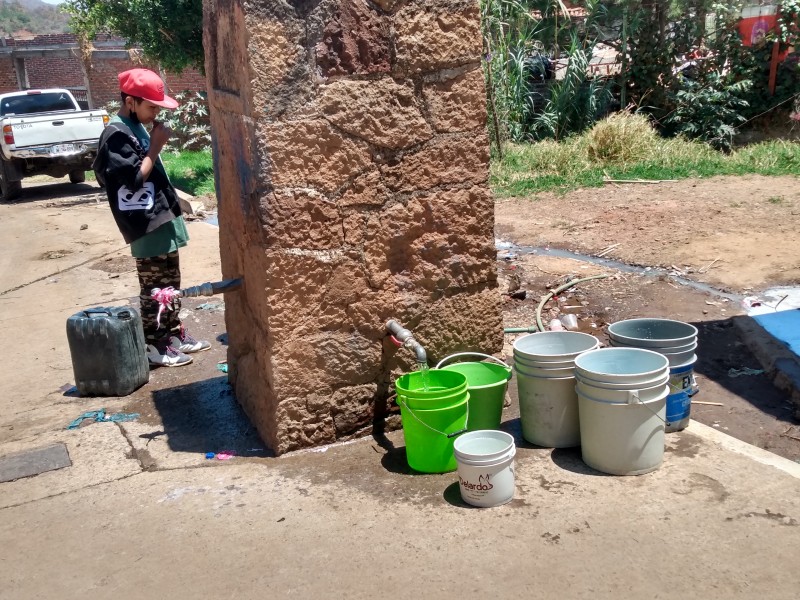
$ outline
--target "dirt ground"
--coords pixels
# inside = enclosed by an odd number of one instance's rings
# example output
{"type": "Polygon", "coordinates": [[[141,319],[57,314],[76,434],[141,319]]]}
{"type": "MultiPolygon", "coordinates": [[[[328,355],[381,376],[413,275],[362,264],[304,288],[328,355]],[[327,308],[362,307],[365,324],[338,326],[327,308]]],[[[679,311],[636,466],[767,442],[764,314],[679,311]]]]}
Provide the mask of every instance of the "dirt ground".
{"type": "Polygon", "coordinates": [[[800,178],[750,176],[746,177],[720,177],[703,180],[685,180],[672,183],[608,185],[603,188],[582,189],[565,195],[543,194],[530,198],[497,201],[496,228],[498,237],[531,246],[553,246],[589,254],[599,253],[613,245],[605,256],[633,265],[675,267],[692,278],[725,289],[740,291],[755,290],[778,284],[797,284],[800,280],[800,178]]]}
{"type": "MultiPolygon", "coordinates": [[[[604,255],[631,264],[667,267],[669,271],[739,294],[800,281],[799,179],[751,177],[691,181],[653,186],[632,185],[497,202],[496,214],[497,237],[519,244],[565,248],[592,255],[614,246],[604,255]]],[[[0,439],[14,440],[43,431],[80,408],[97,409],[94,399],[78,399],[70,391],[71,366],[63,331],[65,317],[81,307],[136,302],[136,282],[133,263],[120,239],[96,186],[59,183],[28,187],[20,203],[0,206],[7,251],[0,256],[0,301],[5,308],[0,320],[11,337],[34,340],[34,362],[9,376],[2,387],[12,401],[3,412],[0,439]],[[34,407],[27,404],[40,393],[48,400],[34,407]]],[[[575,260],[519,252],[509,261],[504,250],[497,258],[502,290],[515,285],[526,292],[526,299],[506,298],[504,314],[506,327],[532,325],[539,298],[554,286],[576,277],[608,272],[611,277],[582,284],[546,306],[545,323],[563,311],[577,314],[581,330],[592,333],[605,342],[605,324],[638,316],[661,316],[695,323],[700,331],[697,372],[700,390],[695,400],[723,405],[694,404],[691,417],[733,436],[796,461],[800,458],[800,424],[793,420],[788,397],[775,389],[764,375],[729,377],[729,369],[760,368],[730,320],[743,312],[738,302],[680,285],[669,275],[634,274],[575,260]]],[[[214,412],[214,399],[231,392],[217,365],[226,355],[222,298],[187,300],[186,319],[196,337],[212,340],[212,350],[199,356],[193,368],[153,370],[149,384],[127,398],[104,400],[107,409],[141,413],[142,428],[160,425],[173,444],[197,454],[213,448],[216,439],[229,441],[236,430],[235,451],[259,448],[259,441],[239,410],[214,412]]],[[[220,277],[216,230],[205,223],[190,223],[192,239],[184,263],[186,285],[220,277]]],[[[141,462],[145,465],[150,433],[142,432],[141,462]]],[[[509,358],[515,335],[507,335],[505,353],[509,358]]]]}
{"type": "MultiPolygon", "coordinates": [[[[730,377],[730,369],[761,368],[733,326],[732,317],[745,313],[735,295],[755,294],[771,286],[800,284],[800,179],[750,177],[684,181],[656,185],[634,184],[576,191],[562,196],[547,194],[529,198],[498,201],[496,211],[496,231],[498,239],[527,247],[500,250],[498,264],[502,292],[520,288],[516,295],[526,292],[526,299],[505,298],[505,327],[523,327],[535,324],[535,308],[546,291],[575,277],[608,273],[611,277],[581,284],[546,305],[543,322],[569,312],[578,315],[579,330],[596,335],[606,344],[605,326],[619,320],[638,317],[666,317],[692,323],[699,328],[698,362],[695,369],[700,389],[694,401],[718,403],[722,406],[693,403],[692,418],[742,440],[794,460],[800,460],[800,424],[792,418],[794,408],[786,394],[775,389],[765,375],[730,377]],[[546,251],[524,253],[532,248],[559,248],[590,256],[599,254],[628,264],[664,268],[667,274],[629,273],[584,261],[543,255],[546,251]],[[675,276],[705,283],[733,294],[728,298],[679,284],[675,276]]],[[[508,335],[504,354],[510,357],[515,336],[508,335]]]]}

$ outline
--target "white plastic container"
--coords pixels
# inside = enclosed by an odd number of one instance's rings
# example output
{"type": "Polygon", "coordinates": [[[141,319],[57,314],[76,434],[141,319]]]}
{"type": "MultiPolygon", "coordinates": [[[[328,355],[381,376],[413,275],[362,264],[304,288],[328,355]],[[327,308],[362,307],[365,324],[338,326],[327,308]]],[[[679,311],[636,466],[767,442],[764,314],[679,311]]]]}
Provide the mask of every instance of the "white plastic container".
{"type": "Polygon", "coordinates": [[[625,391],[624,402],[606,402],[595,399],[578,392],[582,459],[588,466],[601,472],[616,475],[639,475],[656,470],[663,462],[665,443],[665,433],[666,399],[670,389],[666,385],[660,395],[651,401],[628,403],[630,397],[625,391]]]}
{"type": "Polygon", "coordinates": [[[478,430],[463,434],[455,440],[454,447],[461,497],[468,504],[479,507],[491,507],[503,505],[513,499],[515,487],[514,458],[516,451],[513,437],[508,433],[496,430],[478,430]]]}

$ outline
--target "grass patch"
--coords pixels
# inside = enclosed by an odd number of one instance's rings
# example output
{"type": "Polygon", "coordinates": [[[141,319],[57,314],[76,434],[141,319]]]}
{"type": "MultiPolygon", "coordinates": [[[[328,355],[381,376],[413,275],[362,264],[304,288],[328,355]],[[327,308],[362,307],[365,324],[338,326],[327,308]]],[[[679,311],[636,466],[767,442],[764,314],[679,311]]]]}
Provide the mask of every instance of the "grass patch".
{"type": "Polygon", "coordinates": [[[768,141],[743,148],[725,155],[703,143],[681,139],[664,139],[655,134],[643,117],[619,114],[597,124],[592,130],[559,143],[549,141],[532,144],[506,144],[502,161],[493,157],[490,174],[491,185],[497,197],[522,196],[548,191],[565,192],[582,187],[598,187],[604,185],[604,179],[647,179],[660,180],[710,177],[720,175],[800,175],[800,142],[768,141]]]}
{"type": "Polygon", "coordinates": [[[161,157],[171,181],[175,187],[195,196],[210,195],[215,195],[213,161],[211,151],[183,151],[178,154],[167,152],[162,153],[161,157]]]}

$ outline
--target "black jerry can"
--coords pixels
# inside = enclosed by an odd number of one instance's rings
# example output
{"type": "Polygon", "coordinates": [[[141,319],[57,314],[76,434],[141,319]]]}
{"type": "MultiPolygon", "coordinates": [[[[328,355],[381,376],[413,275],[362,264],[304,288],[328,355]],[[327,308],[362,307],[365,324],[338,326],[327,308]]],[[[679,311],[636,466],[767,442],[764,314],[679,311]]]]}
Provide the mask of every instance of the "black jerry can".
{"type": "Polygon", "coordinates": [[[80,396],[126,396],[149,381],[149,367],[141,319],[137,311],[130,307],[98,307],[82,311],[68,318],[66,328],[76,386],[80,396]]]}

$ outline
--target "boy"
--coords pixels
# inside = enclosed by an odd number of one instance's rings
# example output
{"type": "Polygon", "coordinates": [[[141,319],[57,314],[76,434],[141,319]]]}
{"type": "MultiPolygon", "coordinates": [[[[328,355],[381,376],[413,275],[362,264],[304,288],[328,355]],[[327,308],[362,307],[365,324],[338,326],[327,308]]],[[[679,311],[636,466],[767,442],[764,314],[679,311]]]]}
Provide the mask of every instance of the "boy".
{"type": "Polygon", "coordinates": [[[113,216],[135,259],[140,285],[140,309],[150,365],[173,367],[189,364],[193,359],[186,355],[210,348],[209,342],[194,340],[179,321],[180,299],[174,299],[170,310],[164,311],[159,322],[159,303],[150,296],[153,288],[180,288],[179,248],[187,244],[188,236],[176,193],[159,158],[160,152],[169,139],[172,130],[156,120],[162,108],[175,109],[179,102],[164,94],[164,84],[157,74],[147,69],[137,68],[118,74],[122,104],[120,111],[109,123],[100,138],[98,153],[93,166],[99,182],[105,186],[113,216]],[[153,124],[150,136],[143,126],[153,124]]]}

